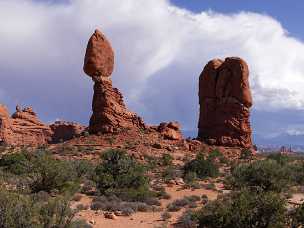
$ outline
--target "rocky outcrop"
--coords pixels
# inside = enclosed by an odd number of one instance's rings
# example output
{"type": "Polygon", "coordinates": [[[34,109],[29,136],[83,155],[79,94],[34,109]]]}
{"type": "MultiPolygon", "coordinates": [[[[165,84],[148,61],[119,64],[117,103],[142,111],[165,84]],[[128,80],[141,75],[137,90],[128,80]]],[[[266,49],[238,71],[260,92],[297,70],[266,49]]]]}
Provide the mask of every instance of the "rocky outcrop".
{"type": "Polygon", "coordinates": [[[16,108],[16,112],[10,117],[8,112],[5,106],[0,105],[0,144],[17,145],[38,145],[47,144],[51,140],[52,132],[49,126],[42,123],[38,118],[35,112],[29,107],[22,109],[18,106],[16,108]]]}
{"type": "Polygon", "coordinates": [[[180,128],[180,124],[177,122],[171,122],[167,123],[159,123],[161,124],[157,127],[157,131],[161,133],[165,139],[174,140],[179,140],[183,139],[183,137],[180,128]]]}
{"type": "Polygon", "coordinates": [[[234,57],[228,58],[223,61],[219,59],[215,59],[209,62],[205,67],[199,78],[199,92],[200,112],[198,128],[199,127],[198,138],[210,144],[215,145],[232,146],[248,148],[252,146],[250,119],[250,108],[252,105],[252,98],[248,80],[249,74],[248,66],[244,60],[234,57]]]}
{"type": "Polygon", "coordinates": [[[56,121],[56,122],[50,125],[50,127],[52,131],[52,143],[58,143],[72,139],[75,137],[80,136],[82,132],[87,128],[77,123],[72,122],[60,121],[56,121]]]}
{"type": "Polygon", "coordinates": [[[114,53],[110,44],[104,35],[100,31],[96,30],[88,42],[83,68],[85,73],[89,75],[94,80],[94,93],[92,107],[93,113],[90,120],[89,128],[89,132],[93,134],[99,133],[110,133],[118,131],[122,129],[135,128],[145,128],[145,125],[142,119],[134,113],[129,111],[126,107],[123,101],[123,97],[119,90],[112,87],[112,82],[110,77],[113,71],[114,65],[114,53]]]}

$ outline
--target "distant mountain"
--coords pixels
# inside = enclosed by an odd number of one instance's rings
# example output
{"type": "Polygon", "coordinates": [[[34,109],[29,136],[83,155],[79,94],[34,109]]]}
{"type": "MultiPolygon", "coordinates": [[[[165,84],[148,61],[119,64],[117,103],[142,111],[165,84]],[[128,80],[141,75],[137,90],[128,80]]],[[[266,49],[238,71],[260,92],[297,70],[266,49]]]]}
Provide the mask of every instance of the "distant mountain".
{"type": "MultiPolygon", "coordinates": [[[[259,147],[267,148],[265,147],[277,149],[281,147],[282,146],[292,147],[293,150],[298,151],[304,151],[304,134],[302,135],[293,135],[286,133],[273,137],[266,137],[262,135],[258,134],[253,134],[253,142],[259,147]]],[[[183,133],[184,137],[196,138],[197,134],[197,130],[184,130],[183,133]]]]}
{"type": "Polygon", "coordinates": [[[304,148],[304,135],[293,135],[286,133],[273,137],[264,137],[260,135],[253,135],[253,139],[256,145],[266,145],[283,146],[281,145],[290,146],[303,146],[304,148]]]}

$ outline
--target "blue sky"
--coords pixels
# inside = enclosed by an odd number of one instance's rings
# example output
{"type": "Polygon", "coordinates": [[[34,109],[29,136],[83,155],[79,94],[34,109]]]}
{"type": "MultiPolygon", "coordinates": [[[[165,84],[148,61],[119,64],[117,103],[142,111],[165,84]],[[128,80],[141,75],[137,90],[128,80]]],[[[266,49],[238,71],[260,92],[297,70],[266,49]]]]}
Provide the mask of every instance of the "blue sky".
{"type": "Polygon", "coordinates": [[[270,15],[282,23],[283,27],[287,29],[290,34],[299,38],[304,39],[304,31],[301,25],[304,19],[304,13],[303,15],[304,5],[304,1],[298,0],[247,0],[227,0],[229,1],[221,0],[170,0],[174,4],[185,8],[195,12],[199,12],[207,10],[211,10],[224,13],[237,13],[241,11],[247,11],[261,13],[270,15]]]}
{"type": "Polygon", "coordinates": [[[197,128],[198,114],[198,77],[204,66],[210,59],[231,56],[240,56],[248,62],[250,70],[250,81],[254,102],[251,119],[254,133],[267,138],[286,134],[304,137],[304,33],[302,29],[304,2],[293,0],[256,0],[252,1],[236,0],[124,0],[74,0],[68,1],[56,0],[1,0],[0,5],[0,81],[0,102],[6,104],[12,113],[16,104],[33,106],[43,121],[50,122],[60,119],[87,124],[91,114],[92,88],[93,82],[82,71],[83,58],[88,39],[96,27],[101,29],[111,42],[115,52],[115,69],[112,77],[114,85],[122,91],[128,107],[142,116],[147,123],[156,124],[163,121],[178,120],[185,130],[195,132],[197,128]]]}

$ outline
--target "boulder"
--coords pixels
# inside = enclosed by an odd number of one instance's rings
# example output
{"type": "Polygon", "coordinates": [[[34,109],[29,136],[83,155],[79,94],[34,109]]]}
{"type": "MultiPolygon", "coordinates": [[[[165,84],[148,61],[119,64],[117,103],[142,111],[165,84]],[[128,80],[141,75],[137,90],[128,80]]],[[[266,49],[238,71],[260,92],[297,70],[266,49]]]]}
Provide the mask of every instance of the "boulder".
{"type": "Polygon", "coordinates": [[[161,133],[165,139],[174,140],[181,140],[183,137],[180,128],[180,124],[177,122],[171,122],[167,123],[163,122],[164,123],[159,123],[161,124],[157,127],[157,131],[161,133]]]}
{"type": "Polygon", "coordinates": [[[99,30],[95,30],[94,34],[91,37],[88,42],[84,61],[84,66],[83,68],[85,73],[90,76],[101,77],[101,76],[105,77],[109,77],[112,73],[114,68],[114,53],[110,43],[107,39],[99,30]]]}

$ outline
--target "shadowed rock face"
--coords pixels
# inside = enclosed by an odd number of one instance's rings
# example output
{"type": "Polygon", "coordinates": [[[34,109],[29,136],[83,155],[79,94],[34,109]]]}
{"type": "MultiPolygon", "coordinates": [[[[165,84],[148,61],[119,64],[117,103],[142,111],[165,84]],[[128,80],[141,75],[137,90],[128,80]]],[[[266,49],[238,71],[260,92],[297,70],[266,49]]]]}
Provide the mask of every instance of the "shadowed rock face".
{"type": "Polygon", "coordinates": [[[50,127],[53,132],[52,139],[52,143],[57,143],[66,141],[74,138],[75,137],[80,136],[83,131],[85,131],[86,127],[81,125],[77,123],[64,121],[56,121],[56,122],[50,125],[50,127]]]}
{"type": "Polygon", "coordinates": [[[214,59],[207,64],[200,76],[199,83],[199,91],[200,113],[198,128],[199,128],[198,138],[212,145],[235,146],[248,148],[252,146],[250,121],[250,108],[252,105],[252,98],[248,80],[249,74],[248,66],[245,61],[239,58],[231,57],[232,58],[227,58],[223,61],[219,59],[214,59]]]}
{"type": "Polygon", "coordinates": [[[129,111],[126,107],[123,101],[123,97],[119,90],[113,87],[110,77],[113,71],[114,65],[114,53],[110,44],[105,37],[100,31],[96,30],[89,40],[84,61],[84,72],[90,76],[94,82],[94,93],[92,107],[93,113],[90,120],[89,132],[95,134],[100,132],[103,133],[111,133],[121,129],[134,128],[146,128],[143,120],[134,113],[129,111]]]}

